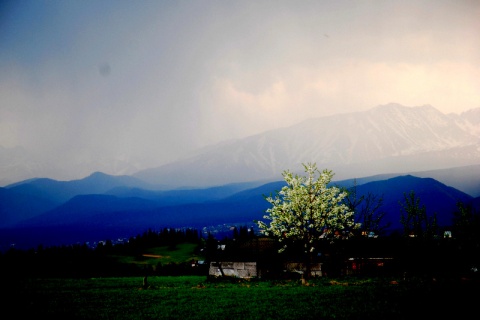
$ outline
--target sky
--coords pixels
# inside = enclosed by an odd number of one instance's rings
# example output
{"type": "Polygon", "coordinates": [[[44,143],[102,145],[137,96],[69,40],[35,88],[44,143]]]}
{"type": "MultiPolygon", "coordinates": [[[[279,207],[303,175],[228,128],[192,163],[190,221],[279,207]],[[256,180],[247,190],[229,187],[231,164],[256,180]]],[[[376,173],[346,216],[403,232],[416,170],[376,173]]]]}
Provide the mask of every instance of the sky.
{"type": "Polygon", "coordinates": [[[408,106],[430,105],[445,113],[460,113],[480,106],[480,1],[455,0],[411,1],[248,1],[224,1],[30,0],[2,0],[0,4],[0,145],[2,152],[20,147],[44,162],[55,163],[63,168],[54,179],[82,178],[89,170],[117,174],[158,166],[174,161],[199,148],[232,139],[238,139],[272,129],[296,124],[306,119],[339,113],[361,111],[392,102],[408,106]]]}

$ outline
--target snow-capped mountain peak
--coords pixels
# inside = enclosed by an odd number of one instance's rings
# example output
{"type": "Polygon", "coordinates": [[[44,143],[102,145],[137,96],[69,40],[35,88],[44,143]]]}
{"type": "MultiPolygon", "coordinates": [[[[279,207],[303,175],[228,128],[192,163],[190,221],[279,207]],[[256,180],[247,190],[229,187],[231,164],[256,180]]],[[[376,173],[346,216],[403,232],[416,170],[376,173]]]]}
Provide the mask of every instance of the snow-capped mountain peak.
{"type": "Polygon", "coordinates": [[[150,182],[161,183],[175,179],[184,185],[209,185],[235,181],[245,181],[281,178],[281,172],[285,170],[301,170],[301,163],[316,162],[319,168],[331,168],[341,176],[362,176],[387,172],[397,172],[417,170],[434,169],[480,163],[479,140],[475,133],[478,128],[478,122],[465,120],[465,116],[446,115],[429,105],[414,107],[407,107],[394,103],[379,106],[363,112],[346,113],[306,120],[293,126],[273,130],[223,144],[179,161],[157,168],[140,171],[135,175],[150,182]]]}

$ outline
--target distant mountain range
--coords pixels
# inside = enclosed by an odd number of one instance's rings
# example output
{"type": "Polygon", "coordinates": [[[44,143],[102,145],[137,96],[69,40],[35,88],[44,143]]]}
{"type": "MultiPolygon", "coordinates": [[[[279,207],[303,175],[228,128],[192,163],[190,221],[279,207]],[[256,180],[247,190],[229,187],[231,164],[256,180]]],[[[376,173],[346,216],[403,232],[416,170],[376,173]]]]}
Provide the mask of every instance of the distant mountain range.
{"type": "Polygon", "coordinates": [[[406,107],[396,104],[390,104],[377,107],[367,111],[341,114],[307,120],[291,127],[272,130],[242,139],[223,143],[200,150],[194,155],[166,165],[137,172],[133,176],[152,183],[160,183],[181,186],[200,186],[219,185],[233,181],[240,182],[262,180],[276,181],[284,169],[302,173],[302,163],[315,162],[319,168],[327,168],[333,170],[337,179],[357,178],[379,174],[400,173],[441,169],[480,164],[480,108],[474,109],[460,115],[442,113],[430,106],[414,107],[406,107]]]}
{"type": "MultiPolygon", "coordinates": [[[[161,190],[161,187],[152,185],[130,176],[114,176],[96,172],[83,179],[67,181],[60,181],[44,178],[32,179],[12,184],[0,189],[0,227],[13,225],[21,221],[30,219],[64,204],[79,197],[91,197],[97,199],[97,195],[110,195],[110,198],[137,198],[151,201],[158,206],[172,205],[219,199],[230,195],[242,190],[261,184],[260,182],[242,183],[234,183],[222,186],[202,189],[191,189],[161,190]]],[[[88,203],[87,199],[84,203],[88,203]]]]}
{"type": "MultiPolygon", "coordinates": [[[[160,167],[143,170],[131,175],[112,175],[96,172],[82,179],[67,181],[61,181],[45,178],[23,180],[0,188],[0,245],[4,247],[14,243],[20,246],[50,245],[131,235],[149,228],[172,227],[202,227],[210,225],[240,223],[249,224],[263,216],[268,204],[262,196],[280,189],[283,184],[281,174],[286,169],[303,175],[302,163],[315,162],[320,169],[333,170],[335,183],[350,188],[356,180],[358,192],[380,194],[384,197],[384,209],[393,228],[399,228],[399,205],[404,193],[414,190],[431,213],[436,211],[442,224],[448,225],[457,201],[478,204],[480,193],[480,107],[461,114],[444,114],[430,106],[409,108],[396,104],[389,104],[366,111],[312,119],[291,127],[269,131],[243,139],[226,142],[200,150],[190,157],[160,167]]],[[[21,152],[17,150],[17,160],[22,160],[21,152]]]]}
{"type": "MultiPolygon", "coordinates": [[[[161,185],[165,188],[217,186],[235,182],[260,181],[275,181],[285,169],[302,171],[301,163],[316,162],[319,167],[331,169],[336,173],[336,180],[392,173],[404,173],[460,167],[480,164],[480,107],[460,114],[443,114],[432,106],[408,107],[392,103],[361,112],[346,113],[310,119],[289,127],[272,130],[237,140],[227,141],[198,150],[176,161],[161,166],[138,171],[138,163],[130,163],[125,159],[98,159],[94,164],[85,159],[72,162],[71,169],[75,168],[77,176],[88,176],[93,165],[96,171],[108,172],[114,175],[131,175],[151,184],[161,185]]],[[[22,147],[8,148],[0,146],[0,186],[4,186],[33,177],[47,177],[67,176],[67,168],[61,168],[53,161],[42,161],[22,147]]]]}
{"type": "MultiPolygon", "coordinates": [[[[84,179],[67,182],[41,179],[27,181],[0,189],[0,211],[1,215],[0,236],[0,247],[6,248],[13,243],[18,247],[34,247],[41,244],[50,246],[133,236],[149,229],[192,227],[200,230],[204,227],[224,224],[235,225],[253,225],[254,220],[262,220],[268,205],[263,196],[273,194],[285,185],[284,181],[229,184],[210,188],[166,190],[152,190],[140,188],[141,182],[128,176],[111,176],[100,173],[96,173],[84,179]]],[[[426,207],[429,214],[437,213],[439,224],[449,226],[458,201],[466,204],[473,203],[480,209],[479,199],[431,178],[422,178],[410,175],[402,175],[391,177],[378,175],[359,179],[350,179],[331,182],[332,184],[348,188],[352,187],[356,181],[358,195],[371,193],[383,197],[383,205],[381,210],[387,213],[384,219],[385,224],[391,223],[390,231],[401,228],[400,219],[400,202],[404,202],[404,194],[413,190],[426,207]]],[[[475,191],[480,194],[480,187],[475,191]]],[[[445,175],[445,170],[440,171],[445,175]]]]}

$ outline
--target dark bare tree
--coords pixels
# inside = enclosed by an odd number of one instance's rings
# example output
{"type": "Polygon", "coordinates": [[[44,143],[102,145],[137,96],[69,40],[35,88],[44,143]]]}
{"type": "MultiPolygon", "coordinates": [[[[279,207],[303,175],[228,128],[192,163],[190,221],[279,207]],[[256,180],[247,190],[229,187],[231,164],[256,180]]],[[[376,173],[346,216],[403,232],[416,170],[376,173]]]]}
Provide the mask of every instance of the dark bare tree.
{"type": "Polygon", "coordinates": [[[404,202],[399,202],[401,209],[401,217],[400,221],[404,229],[404,236],[409,237],[428,238],[432,238],[438,234],[438,224],[435,212],[430,218],[427,214],[425,206],[421,204],[420,199],[413,190],[408,193],[404,193],[404,202]]]}
{"type": "Polygon", "coordinates": [[[364,195],[358,195],[357,190],[357,182],[355,178],[353,182],[354,186],[346,190],[348,194],[344,200],[349,209],[355,213],[355,222],[361,225],[360,229],[356,231],[359,232],[363,235],[370,236],[375,236],[382,235],[386,228],[390,227],[390,223],[382,223],[386,212],[382,210],[383,200],[383,195],[377,195],[370,192],[364,195]]]}

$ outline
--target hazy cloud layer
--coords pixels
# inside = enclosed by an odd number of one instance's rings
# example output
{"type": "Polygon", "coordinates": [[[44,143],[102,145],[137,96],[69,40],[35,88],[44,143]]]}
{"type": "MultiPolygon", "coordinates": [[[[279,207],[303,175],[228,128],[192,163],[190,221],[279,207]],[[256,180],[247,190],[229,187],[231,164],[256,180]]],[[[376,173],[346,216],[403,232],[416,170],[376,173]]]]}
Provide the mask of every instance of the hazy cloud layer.
{"type": "Polygon", "coordinates": [[[84,174],[73,167],[88,164],[92,172],[97,167],[108,173],[128,172],[169,162],[197,148],[228,139],[240,138],[274,128],[292,125],[307,118],[366,109],[391,102],[412,106],[429,104],[443,112],[460,113],[480,106],[480,3],[476,1],[4,1],[0,7],[0,146],[9,148],[19,146],[72,170],[60,178],[72,178],[84,174]]]}

